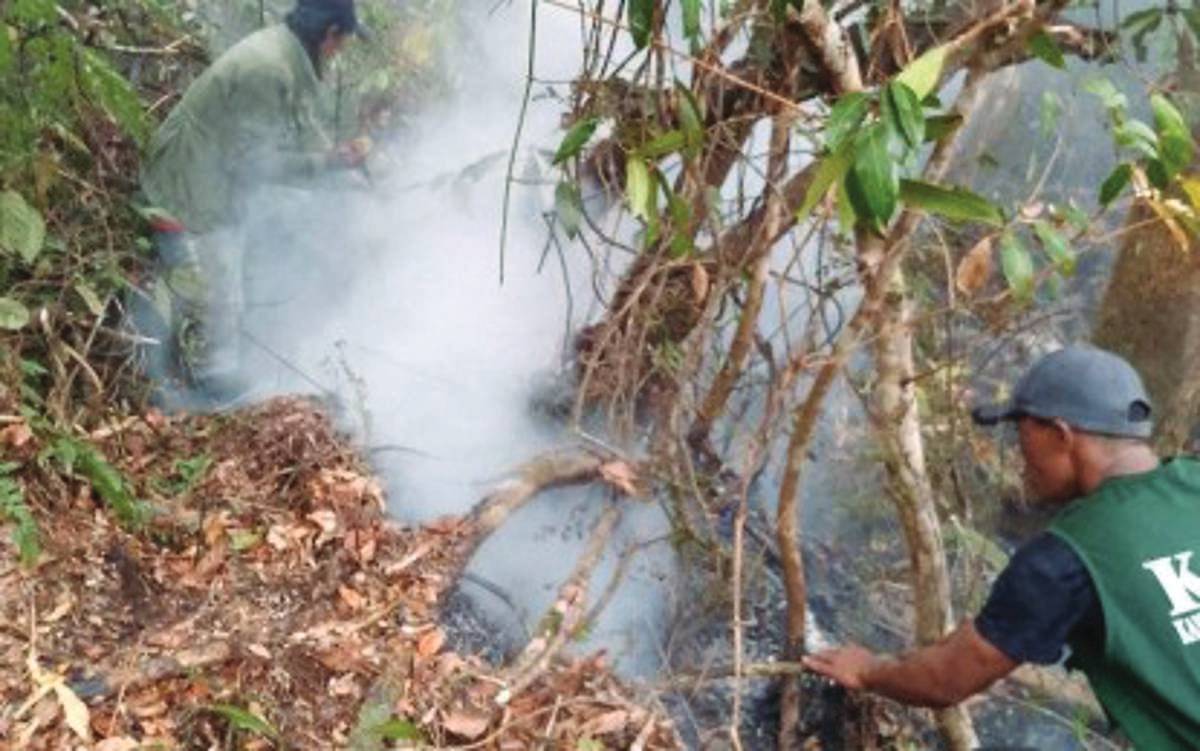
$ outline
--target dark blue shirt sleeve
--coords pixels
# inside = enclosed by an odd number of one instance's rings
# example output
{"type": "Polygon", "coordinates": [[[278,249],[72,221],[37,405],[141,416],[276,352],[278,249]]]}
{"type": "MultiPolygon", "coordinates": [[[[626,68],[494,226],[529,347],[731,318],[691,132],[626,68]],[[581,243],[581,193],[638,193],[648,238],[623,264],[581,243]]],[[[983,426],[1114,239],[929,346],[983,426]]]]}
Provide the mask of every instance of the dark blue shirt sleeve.
{"type": "Polygon", "coordinates": [[[1068,654],[1064,649],[1070,637],[1082,635],[1090,636],[1103,627],[1102,612],[1090,575],[1081,560],[1065,542],[1050,533],[1042,533],[1018,550],[996,580],[986,603],[975,621],[976,630],[989,642],[1015,661],[1055,665],[1068,654]]]}

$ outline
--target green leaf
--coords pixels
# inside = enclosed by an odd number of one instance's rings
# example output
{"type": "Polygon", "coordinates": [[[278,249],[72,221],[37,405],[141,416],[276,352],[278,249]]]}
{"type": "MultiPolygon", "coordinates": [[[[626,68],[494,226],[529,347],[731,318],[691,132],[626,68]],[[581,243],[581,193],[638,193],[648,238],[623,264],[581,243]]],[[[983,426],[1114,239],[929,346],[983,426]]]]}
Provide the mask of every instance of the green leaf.
{"type": "Polygon", "coordinates": [[[87,308],[94,316],[99,317],[103,316],[105,309],[104,303],[88,282],[80,280],[75,282],[74,289],[87,308]]]}
{"type": "Polygon", "coordinates": [[[567,133],[560,144],[553,159],[553,164],[557,165],[579,153],[593,135],[599,122],[598,118],[593,116],[585,118],[577,122],[567,133]]]}
{"type": "Polygon", "coordinates": [[[180,477],[179,493],[190,493],[204,478],[212,463],[212,458],[208,455],[202,453],[188,459],[179,459],[175,461],[174,466],[175,471],[180,477]]]}
{"type": "Polygon", "coordinates": [[[17,466],[7,462],[0,473],[0,521],[7,521],[13,525],[11,536],[16,547],[22,564],[28,567],[36,563],[41,551],[39,530],[27,504],[21,486],[13,479],[5,476],[17,466]]]}
{"type": "Polygon", "coordinates": [[[682,130],[674,129],[660,134],[636,149],[637,154],[644,158],[655,160],[668,154],[683,150],[686,145],[686,137],[682,130]]]}
{"type": "Polygon", "coordinates": [[[559,183],[555,191],[555,207],[559,222],[568,238],[573,239],[579,234],[583,218],[583,210],[582,201],[579,189],[574,181],[567,180],[559,183]]]}
{"type": "Polygon", "coordinates": [[[1001,264],[1004,276],[1009,286],[1019,300],[1029,300],[1032,296],[1033,290],[1034,272],[1032,259],[1028,251],[1015,235],[1006,232],[1001,238],[1001,264]]]}
{"type": "Polygon", "coordinates": [[[1149,159],[1145,165],[1145,174],[1151,185],[1161,190],[1169,188],[1171,175],[1169,170],[1161,159],[1149,159]]]}
{"type": "Polygon", "coordinates": [[[1029,38],[1029,50],[1037,57],[1052,67],[1060,69],[1065,69],[1065,59],[1062,51],[1056,41],[1046,31],[1040,31],[1029,38]]]}
{"type": "Polygon", "coordinates": [[[0,75],[2,75],[10,69],[12,61],[12,41],[10,37],[10,33],[16,33],[8,24],[0,23],[0,75]]]}
{"type": "Polygon", "coordinates": [[[1085,231],[1090,225],[1091,219],[1087,212],[1070,202],[1065,206],[1059,207],[1059,212],[1063,220],[1078,231],[1085,231]]]}
{"type": "Polygon", "coordinates": [[[655,8],[655,0],[628,0],[628,22],[634,43],[637,49],[643,49],[649,43],[653,29],[653,20],[655,8]]]}
{"type": "Polygon", "coordinates": [[[89,93],[108,113],[119,126],[139,143],[143,143],[147,138],[149,128],[143,107],[133,87],[107,60],[94,50],[83,48],[82,83],[89,93]]]}
{"type": "Polygon", "coordinates": [[[8,9],[10,21],[15,21],[17,26],[30,26],[54,22],[56,18],[55,3],[48,0],[15,0],[8,9]]]}
{"type": "Polygon", "coordinates": [[[383,739],[390,740],[409,740],[421,742],[425,742],[425,737],[421,730],[410,721],[394,718],[373,727],[373,732],[383,739]]]}
{"type": "Polygon", "coordinates": [[[78,471],[90,482],[93,488],[113,513],[121,525],[130,529],[139,529],[147,520],[151,511],[148,506],[134,497],[123,474],[109,463],[98,450],[83,442],[64,437],[54,443],[52,450],[68,472],[78,471]]]}
{"type": "Polygon", "coordinates": [[[1074,273],[1076,266],[1076,255],[1071,249],[1066,239],[1047,222],[1039,220],[1034,223],[1034,229],[1044,249],[1051,261],[1061,274],[1069,276],[1074,273]]]}
{"type": "Polygon", "coordinates": [[[31,378],[35,378],[48,375],[49,371],[37,361],[28,359],[22,359],[19,364],[22,374],[31,378]]]}
{"type": "Polygon", "coordinates": [[[871,228],[878,232],[883,231],[895,212],[899,190],[896,164],[888,152],[888,129],[884,123],[878,122],[864,129],[855,140],[854,160],[846,179],[846,189],[852,205],[860,220],[865,220],[871,228]]]}
{"type": "Polygon", "coordinates": [[[1049,137],[1057,128],[1063,108],[1061,100],[1057,94],[1051,91],[1044,91],[1040,97],[1039,106],[1039,129],[1042,137],[1049,137]]]}
{"type": "Polygon", "coordinates": [[[701,12],[701,4],[700,0],[681,0],[681,9],[683,25],[683,33],[693,47],[697,45],[700,40],[701,24],[700,16],[701,12]]]}
{"type": "Polygon", "coordinates": [[[1130,14],[1122,23],[1121,28],[1131,31],[1131,41],[1134,47],[1136,59],[1140,62],[1145,62],[1148,52],[1145,41],[1145,37],[1156,30],[1160,26],[1164,16],[1162,9],[1157,7],[1130,14]]]}
{"type": "Polygon", "coordinates": [[[897,76],[894,80],[907,86],[917,95],[918,99],[923,99],[933,93],[939,83],[949,50],[947,45],[941,45],[930,49],[908,64],[897,76]]]}
{"type": "Polygon", "coordinates": [[[836,151],[832,154],[823,158],[817,166],[812,180],[809,185],[803,202],[796,214],[797,221],[803,221],[826,194],[831,186],[842,181],[853,162],[853,142],[847,141],[836,151]]]}
{"type": "Polygon", "coordinates": [[[670,243],[671,257],[676,258],[688,257],[695,252],[695,246],[689,230],[692,222],[692,208],[688,202],[678,197],[671,189],[664,176],[660,173],[660,182],[667,199],[667,205],[672,227],[670,243]]]}
{"type": "Polygon", "coordinates": [[[21,302],[9,297],[0,297],[0,329],[13,331],[21,329],[29,323],[31,317],[28,309],[21,302]]]}
{"type": "Polygon", "coordinates": [[[846,189],[846,181],[842,180],[838,185],[836,193],[835,207],[838,219],[838,227],[841,234],[846,237],[852,237],[858,218],[846,189]]]}
{"type": "Polygon", "coordinates": [[[215,704],[206,706],[207,710],[224,718],[234,729],[254,733],[272,740],[278,740],[280,736],[277,730],[265,720],[245,709],[230,704],[215,704]]]}
{"type": "Polygon", "coordinates": [[[1159,150],[1157,134],[1144,122],[1131,118],[1120,123],[1113,128],[1113,135],[1115,142],[1120,146],[1133,149],[1150,159],[1159,158],[1159,150]]]}
{"type": "Polygon", "coordinates": [[[943,114],[930,116],[925,119],[925,141],[930,142],[935,142],[956,131],[965,122],[961,114],[943,114]]]}
{"type": "Polygon", "coordinates": [[[1086,80],[1082,87],[1085,91],[1099,98],[1107,110],[1112,114],[1122,112],[1127,108],[1128,101],[1125,95],[1118,91],[1111,81],[1105,78],[1096,77],[1086,80]]]}
{"type": "Polygon", "coordinates": [[[1132,164],[1122,163],[1116,167],[1104,181],[1101,186],[1099,196],[1099,202],[1102,207],[1107,207],[1129,186],[1132,176],[1132,164]]]}
{"type": "Polygon", "coordinates": [[[1180,111],[1163,95],[1156,93],[1151,96],[1151,104],[1154,115],[1159,144],[1159,155],[1163,162],[1169,177],[1173,177],[1190,164],[1195,150],[1190,131],[1180,111]]]}
{"type": "Polygon", "coordinates": [[[1004,216],[999,207],[976,193],[962,188],[941,186],[918,180],[900,180],[900,197],[907,205],[933,213],[955,221],[974,221],[997,227],[1004,225],[1004,216]]]}
{"type": "Polygon", "coordinates": [[[685,156],[692,158],[696,156],[703,145],[705,135],[702,114],[693,92],[677,80],[675,84],[677,95],[679,121],[685,136],[686,144],[684,151],[685,156]]]}
{"type": "Polygon", "coordinates": [[[869,101],[867,95],[861,92],[852,92],[841,97],[831,108],[825,131],[825,140],[827,148],[831,151],[836,151],[848,137],[854,135],[867,114],[869,101]]]}
{"type": "Polygon", "coordinates": [[[11,190],[0,192],[0,250],[16,254],[27,264],[31,264],[42,250],[45,240],[45,225],[41,214],[27,203],[19,193],[11,190]]]}
{"type": "Polygon", "coordinates": [[[631,156],[627,161],[626,168],[626,194],[631,212],[636,216],[648,222],[655,218],[657,213],[654,207],[654,184],[651,178],[648,166],[642,159],[631,156]]]}
{"type": "Polygon", "coordinates": [[[925,118],[920,100],[906,84],[899,82],[893,82],[885,87],[882,99],[883,116],[893,131],[901,136],[910,149],[917,149],[923,144],[925,133],[925,118]]]}
{"type": "Polygon", "coordinates": [[[257,531],[241,529],[237,529],[230,532],[230,547],[234,552],[241,553],[257,546],[263,539],[263,534],[257,531]]]}
{"type": "Polygon", "coordinates": [[[1120,28],[1125,29],[1134,28],[1152,22],[1156,16],[1161,16],[1163,11],[1159,8],[1152,8],[1131,13],[1120,23],[1120,28]]]}

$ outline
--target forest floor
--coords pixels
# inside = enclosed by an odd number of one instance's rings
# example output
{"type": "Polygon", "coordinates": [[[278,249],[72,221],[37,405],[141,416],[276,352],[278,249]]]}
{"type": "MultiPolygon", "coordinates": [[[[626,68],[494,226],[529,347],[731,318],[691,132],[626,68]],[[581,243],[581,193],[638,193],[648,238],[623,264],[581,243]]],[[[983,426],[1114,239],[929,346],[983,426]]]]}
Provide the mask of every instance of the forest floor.
{"type": "MultiPolygon", "coordinates": [[[[287,396],[226,414],[168,416],[155,410],[113,418],[72,445],[92,447],[93,457],[65,456],[62,441],[44,427],[10,415],[0,425],[0,454],[9,462],[39,525],[43,550],[33,567],[22,566],[15,541],[0,536],[0,749],[127,751],[135,749],[378,749],[411,747],[596,751],[614,749],[728,748],[730,686],[722,675],[701,675],[676,685],[634,686],[617,679],[602,653],[548,660],[533,681],[512,692],[506,668],[452,648],[464,642],[462,612],[446,619],[476,524],[469,514],[406,527],[388,516],[381,485],[347,437],[339,434],[318,401],[287,396]],[[144,511],[133,521],[122,513],[122,497],[144,511]]],[[[921,748],[927,722],[891,703],[851,696],[807,676],[803,748],[816,750],[921,748]]],[[[779,719],[770,688],[745,686],[742,731],[745,748],[774,748],[779,719]]]]}
{"type": "Polygon", "coordinates": [[[17,476],[40,523],[44,551],[33,568],[23,568],[7,536],[0,543],[0,747],[50,749],[388,748],[398,745],[511,749],[673,749],[680,742],[661,704],[622,685],[606,667],[604,654],[554,661],[529,688],[510,696],[501,669],[449,649],[438,611],[460,568],[454,552],[464,521],[454,516],[418,527],[404,527],[388,519],[379,483],[317,405],[303,398],[283,398],[228,415],[168,417],[153,410],[112,423],[86,437],[117,475],[76,477],[46,470],[52,448],[30,424],[10,421],[0,433],[0,453],[23,463],[17,476]],[[137,530],[122,527],[104,504],[122,485],[151,508],[147,521],[137,530]]]}

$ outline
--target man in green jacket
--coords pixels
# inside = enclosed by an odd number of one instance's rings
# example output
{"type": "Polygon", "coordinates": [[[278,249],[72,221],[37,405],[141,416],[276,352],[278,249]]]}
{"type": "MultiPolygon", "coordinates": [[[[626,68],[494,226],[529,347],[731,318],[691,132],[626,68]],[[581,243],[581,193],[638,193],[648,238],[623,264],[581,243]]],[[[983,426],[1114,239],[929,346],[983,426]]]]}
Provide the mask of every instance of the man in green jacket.
{"type": "Polygon", "coordinates": [[[310,180],[330,171],[359,167],[368,147],[363,139],[334,148],[316,120],[314,106],[324,65],[340,50],[349,35],[360,31],[352,0],[298,0],[282,24],[260,30],[235,44],[193,83],[153,136],[142,171],[142,190],[150,207],[160,266],[159,282],[153,291],[154,305],[164,322],[161,345],[152,354],[151,367],[218,392],[237,390],[242,359],[240,325],[243,308],[243,240],[239,228],[247,190],[264,183],[295,183],[310,180]]]}
{"type": "Polygon", "coordinates": [[[810,655],[804,664],[849,688],[870,690],[912,705],[948,707],[987,687],[1025,662],[1066,665],[1083,671],[1108,715],[1139,750],[1178,751],[1200,749],[1200,461],[1181,457],[1161,462],[1147,443],[1152,431],[1151,406],[1137,372],[1112,352],[1073,346],[1042,358],[1020,379],[1009,402],[975,410],[975,421],[987,425],[1013,420],[1017,425],[1027,487],[1034,498],[1062,507],[1047,530],[1020,548],[998,578],[981,613],[937,643],[890,659],[853,645],[810,655]]]}

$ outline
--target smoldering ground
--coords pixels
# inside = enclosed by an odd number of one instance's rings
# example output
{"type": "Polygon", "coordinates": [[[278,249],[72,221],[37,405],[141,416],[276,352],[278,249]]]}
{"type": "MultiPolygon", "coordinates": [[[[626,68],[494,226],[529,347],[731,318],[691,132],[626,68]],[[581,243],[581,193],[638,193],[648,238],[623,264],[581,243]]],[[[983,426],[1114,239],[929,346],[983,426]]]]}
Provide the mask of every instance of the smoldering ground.
{"type": "MultiPolygon", "coordinates": [[[[500,230],[509,153],[521,110],[530,26],[528,3],[489,9],[482,6],[464,10],[459,48],[450,56],[461,84],[451,96],[419,107],[420,115],[395,140],[379,144],[366,169],[309,187],[266,186],[247,197],[240,234],[246,243],[245,286],[246,309],[239,342],[251,381],[241,403],[286,393],[315,393],[335,404],[343,427],[357,437],[386,481],[390,509],[400,520],[419,521],[466,510],[519,461],[567,440],[561,423],[548,420],[530,405],[563,367],[570,332],[598,313],[589,257],[573,249],[547,246],[547,213],[553,210],[554,179],[546,144],[557,144],[566,85],[535,84],[514,162],[503,286],[500,279],[500,230]]],[[[511,596],[509,604],[477,586],[470,588],[478,607],[517,633],[535,626],[571,567],[604,499],[599,492],[556,491],[528,507],[487,542],[470,567],[478,579],[511,596]]],[[[663,616],[671,548],[659,544],[648,549],[582,648],[606,647],[640,669],[653,669],[659,658],[657,627],[663,616]]],[[[537,35],[536,72],[539,79],[567,81],[579,68],[579,25],[569,13],[542,11],[537,35]]],[[[666,521],[653,505],[637,505],[627,511],[611,549],[665,535],[666,521]]],[[[611,558],[595,572],[599,589],[615,566],[611,558]]]]}

